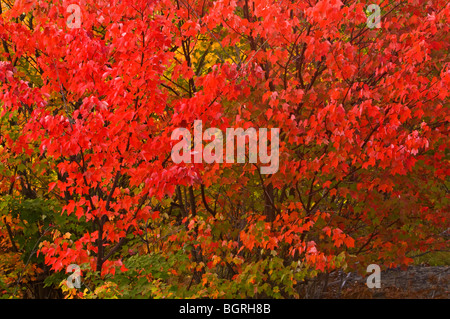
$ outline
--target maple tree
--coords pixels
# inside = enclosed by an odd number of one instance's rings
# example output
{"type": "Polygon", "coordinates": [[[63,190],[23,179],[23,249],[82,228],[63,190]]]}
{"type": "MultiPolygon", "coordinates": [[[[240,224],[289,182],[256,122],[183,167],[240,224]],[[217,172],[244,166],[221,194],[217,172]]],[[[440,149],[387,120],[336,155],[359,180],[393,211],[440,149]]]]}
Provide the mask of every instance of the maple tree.
{"type": "Polygon", "coordinates": [[[448,189],[449,162],[450,6],[445,0],[369,1],[314,0],[310,1],[237,0],[197,1],[192,0],[32,1],[1,1],[0,46],[0,150],[1,263],[4,294],[12,295],[18,285],[45,280],[39,293],[51,286],[56,297],[61,286],[65,297],[275,297],[303,297],[312,278],[326,279],[330,271],[342,269],[363,271],[372,262],[389,267],[411,264],[410,251],[444,249],[449,243],[439,234],[448,227],[449,196],[448,189]],[[225,132],[226,128],[280,128],[279,171],[269,175],[260,174],[261,163],[173,163],[170,157],[174,144],[170,134],[180,126],[191,130],[196,119],[225,132]],[[80,290],[65,288],[69,264],[81,265],[85,287],[80,290]],[[68,28],[66,7],[75,2],[81,9],[81,28],[68,28]],[[381,7],[381,28],[367,28],[367,6],[374,3],[381,7]]]}

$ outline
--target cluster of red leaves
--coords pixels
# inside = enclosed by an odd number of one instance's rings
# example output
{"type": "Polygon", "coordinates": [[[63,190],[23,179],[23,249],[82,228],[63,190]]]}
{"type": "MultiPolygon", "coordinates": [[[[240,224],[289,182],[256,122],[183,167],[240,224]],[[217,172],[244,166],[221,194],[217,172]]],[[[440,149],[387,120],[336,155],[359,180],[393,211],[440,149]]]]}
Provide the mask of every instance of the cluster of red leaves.
{"type": "Polygon", "coordinates": [[[157,220],[159,229],[164,229],[160,213],[164,210],[172,224],[175,219],[191,233],[182,239],[196,242],[191,255],[213,267],[219,246],[223,255],[250,256],[261,249],[276,251],[282,258],[305,261],[321,271],[333,269],[332,259],[344,251],[353,264],[377,263],[389,265],[409,264],[408,252],[445,246],[446,242],[435,235],[448,226],[449,196],[447,187],[449,171],[448,142],[450,69],[449,58],[450,5],[445,0],[391,2],[323,0],[315,1],[230,0],[212,1],[174,0],[78,1],[82,12],[82,28],[67,29],[67,1],[40,1],[35,2],[19,1],[0,18],[0,37],[8,50],[1,52],[0,72],[2,117],[17,111],[24,119],[22,134],[14,140],[2,132],[2,142],[11,154],[35,152],[31,145],[36,145],[40,156],[51,160],[57,179],[47,185],[49,196],[57,196],[64,205],[62,214],[75,214],[79,220],[93,226],[72,242],[59,238],[45,244],[41,251],[56,272],[71,263],[91,263],[93,270],[114,273],[115,260],[129,257],[120,252],[128,237],[151,233],[147,225],[157,220]],[[259,174],[260,164],[174,164],[170,159],[172,131],[180,126],[192,129],[193,120],[202,120],[209,127],[280,128],[280,165],[277,173],[265,176],[259,174]],[[369,29],[364,7],[373,2],[382,8],[382,28],[369,29]],[[38,75],[22,74],[16,65],[26,63],[38,75]],[[17,18],[24,12],[33,16],[32,21],[17,18]]]}

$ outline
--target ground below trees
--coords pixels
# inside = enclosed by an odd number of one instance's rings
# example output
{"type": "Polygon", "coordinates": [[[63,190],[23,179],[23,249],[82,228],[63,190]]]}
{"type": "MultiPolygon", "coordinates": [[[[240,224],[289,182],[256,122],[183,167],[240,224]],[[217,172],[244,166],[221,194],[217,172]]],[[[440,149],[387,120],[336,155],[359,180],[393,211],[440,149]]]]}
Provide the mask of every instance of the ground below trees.
{"type": "Polygon", "coordinates": [[[354,273],[337,273],[330,275],[328,287],[323,296],[325,298],[341,298],[346,299],[350,298],[361,299],[407,299],[411,298],[430,299],[448,299],[450,296],[450,266],[428,266],[416,265],[411,266],[404,270],[398,268],[385,270],[381,272],[381,288],[377,289],[369,289],[366,285],[366,278],[354,273]]]}

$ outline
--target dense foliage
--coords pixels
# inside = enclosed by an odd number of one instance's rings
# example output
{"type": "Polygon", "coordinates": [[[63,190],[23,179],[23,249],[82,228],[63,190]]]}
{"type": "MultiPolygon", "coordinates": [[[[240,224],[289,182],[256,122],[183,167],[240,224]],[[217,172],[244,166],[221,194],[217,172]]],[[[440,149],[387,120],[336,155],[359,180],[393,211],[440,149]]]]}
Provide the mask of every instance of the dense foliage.
{"type": "Polygon", "coordinates": [[[411,252],[443,249],[449,242],[440,234],[448,228],[449,190],[450,5],[447,0],[364,1],[336,0],[33,0],[1,0],[0,33],[0,293],[3,297],[58,298],[150,298],[246,297],[297,298],[321,295],[318,283],[337,270],[365,272],[367,265],[375,263],[385,267],[409,265],[411,252]],[[204,128],[280,128],[279,171],[269,175],[260,174],[263,163],[173,163],[171,133],[182,126],[192,131],[194,120],[202,120],[204,128]],[[82,289],[66,287],[68,265],[77,263],[82,269],[82,289]],[[381,28],[369,28],[367,5],[376,3],[381,9],[381,28]],[[81,28],[69,28],[67,8],[71,3],[81,7],[81,28]]]}

